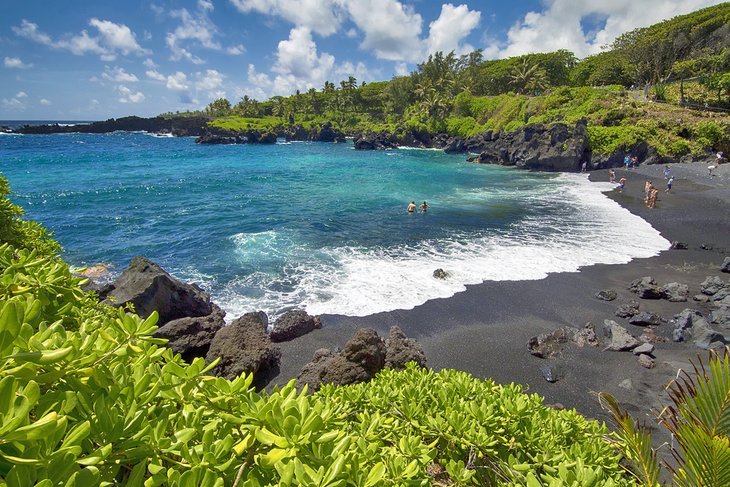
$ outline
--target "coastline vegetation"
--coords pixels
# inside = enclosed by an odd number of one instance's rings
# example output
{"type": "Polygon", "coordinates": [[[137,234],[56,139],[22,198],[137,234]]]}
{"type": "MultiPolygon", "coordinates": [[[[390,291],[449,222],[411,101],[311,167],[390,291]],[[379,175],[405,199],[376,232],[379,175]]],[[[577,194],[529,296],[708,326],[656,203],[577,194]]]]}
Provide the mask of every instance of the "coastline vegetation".
{"type": "Polygon", "coordinates": [[[336,85],[328,80],[320,91],[314,88],[286,97],[276,96],[264,102],[245,96],[234,105],[226,99],[213,100],[204,111],[164,116],[201,115],[211,117],[210,126],[233,131],[249,130],[272,131],[298,124],[306,129],[329,122],[348,134],[368,131],[393,133],[405,130],[465,137],[487,131],[513,131],[528,124],[574,123],[583,117],[588,120],[591,150],[608,155],[618,148],[627,148],[638,140],[647,141],[661,155],[701,154],[708,150],[728,150],[730,143],[730,52],[725,26],[730,22],[730,3],[724,3],[620,35],[607,51],[579,60],[568,50],[484,61],[480,50],[461,56],[437,52],[420,64],[415,72],[386,81],[359,84],[352,76],[336,85]],[[704,137],[708,130],[720,136],[704,137]]]}

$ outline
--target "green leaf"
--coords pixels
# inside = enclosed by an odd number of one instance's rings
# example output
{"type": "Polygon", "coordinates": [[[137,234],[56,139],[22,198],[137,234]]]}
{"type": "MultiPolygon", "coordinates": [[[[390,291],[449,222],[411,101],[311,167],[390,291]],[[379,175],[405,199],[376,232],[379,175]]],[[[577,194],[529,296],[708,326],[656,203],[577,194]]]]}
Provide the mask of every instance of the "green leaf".
{"type": "Polygon", "coordinates": [[[18,363],[24,363],[28,362],[40,365],[49,365],[57,362],[63,359],[73,351],[73,347],[66,347],[61,349],[19,353],[8,356],[9,359],[13,359],[18,363]]]}
{"type": "Polygon", "coordinates": [[[22,318],[19,304],[13,301],[6,301],[0,312],[0,357],[11,346],[17,337],[20,331],[22,323],[22,318]]]}
{"type": "Polygon", "coordinates": [[[47,437],[54,433],[58,424],[58,417],[56,412],[52,411],[37,421],[31,424],[17,429],[13,432],[6,435],[4,440],[8,442],[18,441],[22,442],[35,440],[47,437]]]}
{"type": "Polygon", "coordinates": [[[146,461],[141,461],[134,466],[131,471],[126,483],[127,487],[138,487],[142,486],[145,478],[145,473],[147,469],[146,461]]]}
{"type": "Polygon", "coordinates": [[[374,485],[378,483],[383,479],[386,469],[386,468],[383,462],[379,462],[369,472],[366,480],[365,487],[369,487],[374,485]]]}

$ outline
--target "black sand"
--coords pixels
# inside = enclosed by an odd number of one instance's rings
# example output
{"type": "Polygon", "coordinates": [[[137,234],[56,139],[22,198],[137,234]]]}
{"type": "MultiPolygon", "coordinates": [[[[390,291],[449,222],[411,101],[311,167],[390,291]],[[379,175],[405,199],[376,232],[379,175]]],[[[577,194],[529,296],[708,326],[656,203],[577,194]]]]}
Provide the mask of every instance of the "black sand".
{"type": "MultiPolygon", "coordinates": [[[[707,162],[671,166],[675,179],[672,193],[665,194],[664,166],[647,166],[626,171],[616,170],[617,179],[627,176],[625,192],[612,191],[609,195],[623,206],[651,223],[668,240],[688,243],[688,250],[668,250],[655,257],[635,260],[625,265],[598,265],[584,268],[575,273],[552,274],[540,281],[490,282],[472,286],[448,299],[432,300],[414,309],[382,313],[360,318],[331,315],[322,316],[323,329],[282,345],[281,371],[273,383],[282,384],[295,377],[317,348],[340,348],[358,327],[370,326],[386,336],[390,325],[399,325],[407,336],[415,338],[424,346],[429,366],[434,369],[452,368],[466,371],[479,378],[491,378],[500,383],[520,382],[528,392],[543,395],[547,404],[560,403],[589,417],[607,419],[593,392],[604,391],[612,393],[635,416],[650,419],[653,410],[667,403],[664,388],[680,368],[688,368],[690,359],[708,354],[690,343],[673,343],[671,337],[673,316],[686,308],[698,309],[705,315],[715,307],[693,301],[674,303],[663,300],[641,300],[641,310],[657,312],[669,322],[656,329],[657,334],[670,339],[655,346],[656,368],[642,368],[630,352],[614,352],[568,346],[560,358],[543,360],[530,355],[526,346],[530,337],[566,325],[581,327],[591,321],[601,335],[604,319],[613,319],[637,337],[644,331],[613,315],[617,307],[637,297],[627,289],[630,282],[644,276],[653,276],[659,284],[678,282],[689,285],[691,296],[699,293],[700,283],[708,276],[730,277],[720,272],[719,267],[727,255],[730,232],[730,165],[717,167],[714,179],[708,176],[707,162]],[[643,188],[646,178],[652,179],[661,193],[654,209],[644,207],[643,188]],[[602,288],[618,291],[618,299],[609,303],[596,299],[593,295],[602,288]],[[547,365],[555,365],[560,379],[554,383],[546,382],[541,369],[547,365]]],[[[608,171],[602,170],[590,174],[592,180],[608,181],[608,171]]]]}

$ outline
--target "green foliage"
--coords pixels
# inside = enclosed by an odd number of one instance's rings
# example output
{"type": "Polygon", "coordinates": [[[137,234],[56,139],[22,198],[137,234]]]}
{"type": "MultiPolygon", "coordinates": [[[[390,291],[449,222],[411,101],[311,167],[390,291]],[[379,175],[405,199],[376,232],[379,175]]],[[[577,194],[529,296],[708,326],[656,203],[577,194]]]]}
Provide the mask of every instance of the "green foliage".
{"type": "MultiPolygon", "coordinates": [[[[699,366],[693,364],[693,374],[684,371],[667,387],[671,403],[658,414],[659,421],[671,434],[677,446],[672,445],[672,451],[676,464],[665,466],[672,474],[675,485],[682,487],[710,487],[730,484],[730,349],[726,347],[723,351],[711,351],[707,367],[700,359],[699,366]]],[[[657,486],[660,468],[655,451],[651,447],[650,435],[645,428],[637,428],[632,420],[609,394],[601,394],[604,400],[620,427],[615,436],[620,440],[617,444],[631,463],[630,473],[644,486],[657,486]]]]}
{"type": "Polygon", "coordinates": [[[639,142],[647,138],[646,134],[640,127],[630,126],[589,126],[588,131],[589,145],[593,151],[604,154],[610,154],[616,151],[625,151],[639,142]]]}
{"type": "Polygon", "coordinates": [[[730,125],[726,124],[724,127],[717,122],[711,121],[706,121],[704,122],[699,122],[693,129],[693,133],[696,138],[698,144],[705,148],[717,147],[722,142],[730,140],[730,125]]]}
{"type": "Polygon", "coordinates": [[[7,197],[10,193],[9,183],[5,177],[0,174],[0,244],[9,243],[15,247],[35,249],[40,254],[46,256],[57,254],[61,249],[60,245],[51,238],[53,234],[48,232],[36,222],[22,220],[23,210],[20,206],[12,204],[7,197]]]}

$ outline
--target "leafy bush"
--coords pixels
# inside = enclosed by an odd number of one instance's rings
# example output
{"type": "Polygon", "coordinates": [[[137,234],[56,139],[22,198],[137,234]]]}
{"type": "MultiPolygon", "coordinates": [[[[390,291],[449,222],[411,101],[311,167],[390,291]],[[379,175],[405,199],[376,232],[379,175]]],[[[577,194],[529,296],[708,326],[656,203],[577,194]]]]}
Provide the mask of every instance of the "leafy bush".
{"type": "Polygon", "coordinates": [[[18,248],[30,248],[45,256],[57,254],[61,249],[60,245],[52,238],[52,234],[36,222],[27,221],[20,219],[24,212],[20,206],[12,204],[7,197],[10,193],[9,183],[5,177],[0,174],[0,244],[8,243],[18,248]]]}
{"type": "Polygon", "coordinates": [[[588,127],[588,133],[589,145],[593,151],[603,154],[610,154],[618,150],[625,150],[639,142],[646,139],[646,134],[640,127],[632,126],[598,126],[592,125],[588,127]]]}
{"type": "Polygon", "coordinates": [[[693,133],[696,140],[699,145],[705,148],[709,148],[717,146],[720,142],[725,141],[730,139],[730,135],[727,134],[730,127],[722,127],[719,123],[712,121],[704,121],[697,124],[693,127],[693,133]]]}
{"type": "Polygon", "coordinates": [[[451,117],[446,120],[447,128],[447,133],[450,135],[466,137],[472,134],[476,124],[475,118],[468,116],[470,117],[451,117]]]}

